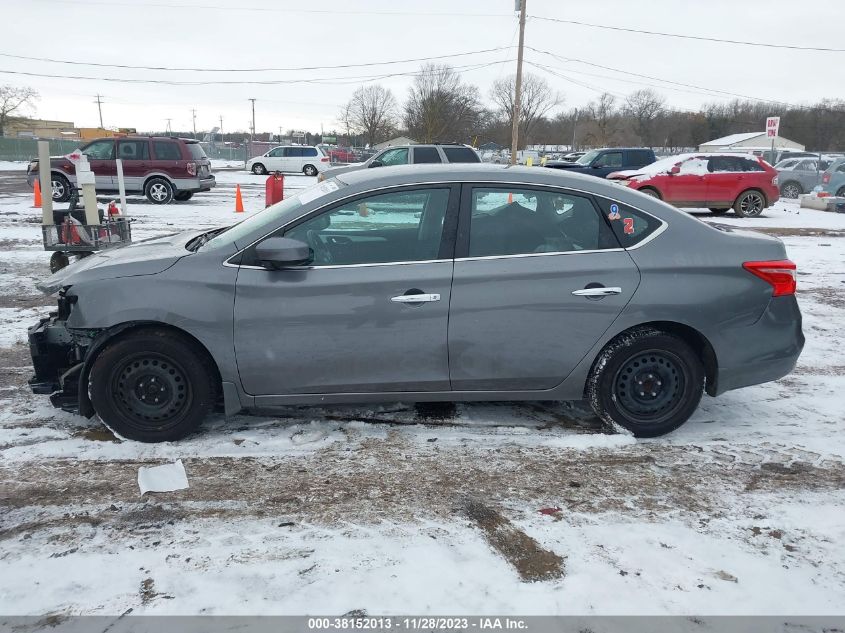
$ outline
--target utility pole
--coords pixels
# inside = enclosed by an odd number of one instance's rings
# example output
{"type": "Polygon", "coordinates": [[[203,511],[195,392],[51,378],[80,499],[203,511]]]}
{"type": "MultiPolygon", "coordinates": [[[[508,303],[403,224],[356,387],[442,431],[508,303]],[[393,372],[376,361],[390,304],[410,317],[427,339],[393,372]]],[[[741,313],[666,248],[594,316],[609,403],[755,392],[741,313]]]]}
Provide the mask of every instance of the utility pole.
{"type": "Polygon", "coordinates": [[[102,129],[104,129],[103,122],[101,105],[102,105],[101,99],[101,95],[97,94],[96,97],[96,102],[98,106],[99,115],[100,127],[102,129]]]}
{"type": "Polygon", "coordinates": [[[219,115],[220,128],[219,129],[220,134],[221,138],[221,142],[223,142],[223,119],[222,115],[219,115]]]}
{"type": "Polygon", "coordinates": [[[517,0],[520,9],[519,26],[519,37],[518,50],[517,69],[515,85],[515,95],[513,111],[512,138],[510,164],[515,166],[517,158],[519,129],[519,122],[521,106],[522,88],[522,73],[525,23],[526,17],[526,8],[527,0],[517,0]]]}
{"type": "Polygon", "coordinates": [[[579,112],[577,108],[575,108],[574,115],[573,128],[573,132],[571,150],[572,152],[577,151],[576,146],[576,136],[578,117],[579,112]]]}
{"type": "Polygon", "coordinates": [[[167,118],[166,121],[166,132],[168,135],[172,134],[171,122],[172,120],[171,118],[167,118]]]}
{"type": "Polygon", "coordinates": [[[252,138],[253,136],[254,138],[256,129],[255,124],[255,103],[256,99],[254,98],[250,98],[247,100],[251,101],[252,107],[252,125],[251,130],[252,138]]]}
{"type": "Polygon", "coordinates": [[[193,137],[195,140],[197,136],[196,131],[196,109],[192,109],[191,112],[192,112],[193,126],[193,137]]]}

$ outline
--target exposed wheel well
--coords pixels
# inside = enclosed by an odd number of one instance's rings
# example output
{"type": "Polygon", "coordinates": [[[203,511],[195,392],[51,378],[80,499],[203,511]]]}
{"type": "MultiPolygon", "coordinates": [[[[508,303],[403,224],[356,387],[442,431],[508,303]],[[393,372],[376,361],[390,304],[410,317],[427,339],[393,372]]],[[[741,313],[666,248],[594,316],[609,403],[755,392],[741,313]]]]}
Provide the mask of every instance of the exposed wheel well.
{"type": "Polygon", "coordinates": [[[189,333],[177,327],[167,324],[151,321],[141,321],[121,324],[104,330],[98,334],[86,356],[83,369],[80,373],[79,405],[81,414],[90,417],[94,412],[88,397],[88,381],[91,368],[99,355],[105,348],[107,344],[143,330],[152,330],[168,332],[183,339],[196,349],[197,353],[205,356],[215,373],[214,379],[220,394],[221,390],[222,379],[218,365],[208,349],[195,337],[189,333]]]}
{"type": "Polygon", "coordinates": [[[619,333],[602,348],[609,346],[620,337],[624,336],[632,330],[643,328],[653,328],[677,336],[686,342],[701,361],[704,367],[706,380],[705,391],[711,396],[716,393],[717,370],[718,366],[715,351],[706,337],[695,329],[687,325],[675,322],[665,321],[650,321],[633,326],[619,333]]]}
{"type": "Polygon", "coordinates": [[[644,186],[637,190],[643,192],[650,191],[654,192],[654,193],[658,199],[662,200],[663,199],[661,194],[659,190],[656,188],[652,186],[644,186]]]}
{"type": "Polygon", "coordinates": [[[155,174],[146,178],[142,186],[142,191],[146,191],[147,186],[150,181],[154,179],[161,179],[167,181],[175,192],[178,189],[169,177],[162,175],[155,174]]]}

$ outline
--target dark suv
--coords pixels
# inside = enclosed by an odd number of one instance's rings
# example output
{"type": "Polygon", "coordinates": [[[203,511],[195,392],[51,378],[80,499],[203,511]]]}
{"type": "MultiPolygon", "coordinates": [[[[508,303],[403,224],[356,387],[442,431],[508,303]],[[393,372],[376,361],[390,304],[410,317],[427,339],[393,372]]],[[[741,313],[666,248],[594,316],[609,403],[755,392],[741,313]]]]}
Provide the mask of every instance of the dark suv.
{"type": "Polygon", "coordinates": [[[656,157],[652,149],[645,148],[604,148],[589,151],[573,162],[563,161],[550,161],[546,163],[546,168],[564,169],[571,173],[579,173],[604,178],[612,172],[641,168],[656,161],[656,157]]]}
{"type": "MultiPolygon", "coordinates": [[[[97,193],[118,192],[116,157],[122,160],[126,193],[142,193],[154,204],[166,204],[173,200],[182,201],[190,199],[194,193],[209,190],[216,184],[215,178],[211,173],[209,160],[199,143],[194,140],[171,137],[130,136],[126,137],[96,139],[81,148],[81,152],[86,155],[90,166],[95,175],[97,193]]],[[[51,157],[52,199],[58,202],[68,201],[76,181],[75,166],[66,157],[51,157]]],[[[32,160],[27,169],[27,181],[32,187],[38,175],[38,160],[32,160]]]]}
{"type": "Polygon", "coordinates": [[[470,163],[480,163],[481,159],[476,151],[470,146],[457,143],[434,143],[430,144],[397,145],[389,147],[375,154],[364,162],[327,169],[319,175],[318,180],[322,181],[340,174],[367,168],[413,164],[470,163]]]}

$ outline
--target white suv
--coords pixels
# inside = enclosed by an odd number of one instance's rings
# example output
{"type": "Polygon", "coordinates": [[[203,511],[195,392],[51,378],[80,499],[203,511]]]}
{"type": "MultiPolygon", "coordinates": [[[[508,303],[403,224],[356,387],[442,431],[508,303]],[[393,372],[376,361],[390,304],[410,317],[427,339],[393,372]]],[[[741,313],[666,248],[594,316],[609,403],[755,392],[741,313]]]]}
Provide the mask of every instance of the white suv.
{"type": "Polygon", "coordinates": [[[279,146],[260,156],[250,159],[246,164],[246,168],[257,175],[278,171],[283,172],[300,172],[310,176],[315,176],[330,167],[330,159],[320,147],[312,146],[291,145],[293,146],[279,146]]]}

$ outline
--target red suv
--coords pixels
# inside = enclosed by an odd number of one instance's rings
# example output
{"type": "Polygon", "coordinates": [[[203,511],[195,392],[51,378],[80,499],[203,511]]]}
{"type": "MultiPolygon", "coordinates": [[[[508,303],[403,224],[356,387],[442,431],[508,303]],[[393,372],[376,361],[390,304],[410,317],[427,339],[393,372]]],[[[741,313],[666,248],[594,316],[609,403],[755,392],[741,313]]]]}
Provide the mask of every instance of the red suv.
{"type": "Polygon", "coordinates": [[[744,217],[755,217],[760,215],[764,209],[778,200],[779,195],[777,171],[762,159],[749,154],[683,154],[662,159],[640,169],[610,173],[607,178],[661,199],[677,207],[689,207],[708,208],[715,214],[722,214],[733,208],[737,216],[744,217]]]}
{"type": "MultiPolygon", "coordinates": [[[[216,185],[216,181],[210,170],[210,162],[201,146],[196,140],[167,137],[130,136],[126,137],[96,139],[82,147],[81,152],[86,155],[90,166],[95,175],[96,190],[100,193],[118,192],[116,158],[122,159],[125,187],[126,193],[142,193],[154,204],[166,204],[173,200],[182,201],[190,199],[194,193],[209,190],[216,185]]],[[[52,199],[58,202],[68,201],[76,179],[74,164],[64,157],[51,157],[52,199]]],[[[28,166],[27,180],[31,187],[38,176],[38,161],[33,159],[28,166]]]]}

